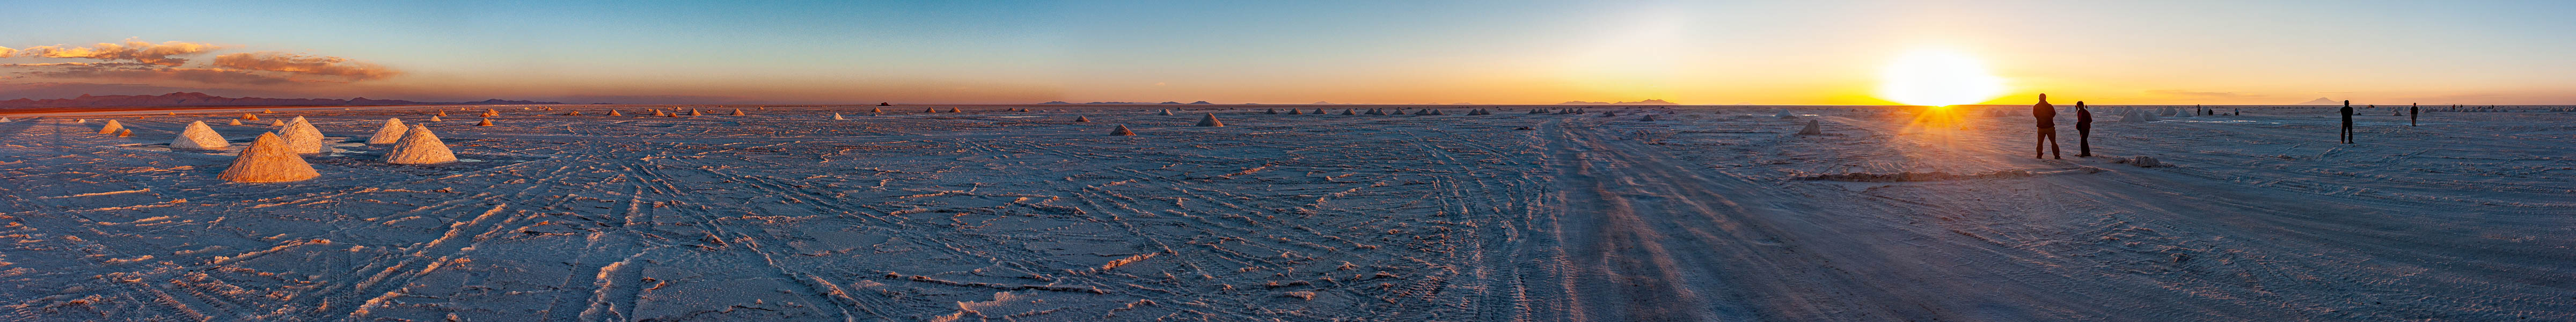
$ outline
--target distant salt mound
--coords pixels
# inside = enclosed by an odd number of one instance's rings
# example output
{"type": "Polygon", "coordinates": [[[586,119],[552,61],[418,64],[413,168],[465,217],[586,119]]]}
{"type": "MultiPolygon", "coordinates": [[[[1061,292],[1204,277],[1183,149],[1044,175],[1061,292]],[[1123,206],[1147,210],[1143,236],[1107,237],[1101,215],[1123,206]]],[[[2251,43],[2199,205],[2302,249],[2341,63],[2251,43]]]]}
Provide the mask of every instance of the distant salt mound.
{"type": "Polygon", "coordinates": [[[442,120],[439,116],[433,116],[427,121],[432,122],[443,122],[443,118],[442,120]]]}
{"type": "Polygon", "coordinates": [[[958,108],[952,107],[951,109],[946,112],[953,113],[958,113],[962,111],[958,108]]]}
{"type": "Polygon", "coordinates": [[[1353,109],[1344,109],[1346,110],[1340,114],[1342,115],[1355,115],[1355,113],[1353,109]]]}
{"type": "Polygon", "coordinates": [[[732,112],[728,115],[735,116],[744,116],[748,115],[746,114],[741,110],[737,108],[736,109],[732,109],[732,112]]]}
{"type": "Polygon", "coordinates": [[[1285,114],[1292,115],[1303,115],[1302,111],[1297,109],[1291,109],[1285,114]]]}
{"type": "Polygon", "coordinates": [[[457,161],[452,152],[430,129],[420,125],[414,125],[405,130],[402,138],[386,155],[384,161],[393,164],[435,164],[453,162],[457,161]]]}
{"type": "Polygon", "coordinates": [[[123,129],[123,127],[119,121],[115,120],[109,120],[97,132],[97,134],[113,134],[123,129]]]}
{"type": "Polygon", "coordinates": [[[14,121],[7,117],[0,117],[0,123],[5,123],[12,122],[14,121]]]}
{"type": "Polygon", "coordinates": [[[241,120],[255,121],[260,120],[258,116],[254,114],[245,113],[240,119],[241,120]]]}
{"type": "Polygon", "coordinates": [[[481,121],[474,126],[495,126],[493,122],[489,119],[481,119],[481,121]]]}
{"type": "Polygon", "coordinates": [[[1073,122],[1090,122],[1090,120],[1086,117],[1088,116],[1078,116],[1077,119],[1073,120],[1073,122]]]}
{"type": "Polygon", "coordinates": [[[612,110],[606,115],[609,116],[623,116],[621,112],[618,110],[612,110]]]}
{"type": "Polygon", "coordinates": [[[702,112],[696,109],[691,109],[687,115],[688,116],[703,116],[702,112]]]}
{"type": "Polygon", "coordinates": [[[1112,132],[1107,135],[1113,136],[1132,136],[1136,134],[1123,125],[1118,125],[1112,132]]]}
{"type": "Polygon", "coordinates": [[[839,113],[833,113],[832,118],[834,120],[845,120],[845,118],[839,113]]]}
{"type": "Polygon", "coordinates": [[[1797,116],[1788,112],[1784,109],[1776,109],[1775,112],[1775,117],[1783,119],[1793,119],[1797,118],[1797,116]]]}
{"type": "Polygon", "coordinates": [[[1162,116],[1171,116],[1173,115],[1169,109],[1163,109],[1158,113],[1155,115],[1162,116]]]}
{"type": "Polygon", "coordinates": [[[1202,127],[1221,127],[1226,126],[1220,121],[1213,117],[1212,113],[1204,114],[1203,119],[1198,122],[1195,126],[1202,127]]]}
{"type": "Polygon", "coordinates": [[[283,136],[291,151],[301,154],[321,153],[324,145],[324,135],[304,118],[299,116],[294,119],[283,129],[283,136]]]}
{"type": "Polygon", "coordinates": [[[2112,162],[2127,164],[2140,167],[2158,167],[2167,166],[2158,160],[2147,156],[2139,156],[2132,158],[2112,158],[2112,162]]]}
{"type": "Polygon", "coordinates": [[[405,131],[408,129],[398,118],[389,118],[383,124],[374,134],[370,136],[366,143],[370,145],[381,144],[390,144],[398,142],[403,136],[405,131]]]}
{"type": "Polygon", "coordinates": [[[263,133],[241,152],[225,171],[218,175],[219,179],[233,182],[256,183],[301,181],[318,177],[318,173],[285,143],[285,139],[281,138],[274,133],[263,133]]]}
{"type": "Polygon", "coordinates": [[[1819,122],[1816,120],[1811,120],[1796,134],[1801,135],[1821,135],[1825,134],[1821,130],[1819,122]]]}

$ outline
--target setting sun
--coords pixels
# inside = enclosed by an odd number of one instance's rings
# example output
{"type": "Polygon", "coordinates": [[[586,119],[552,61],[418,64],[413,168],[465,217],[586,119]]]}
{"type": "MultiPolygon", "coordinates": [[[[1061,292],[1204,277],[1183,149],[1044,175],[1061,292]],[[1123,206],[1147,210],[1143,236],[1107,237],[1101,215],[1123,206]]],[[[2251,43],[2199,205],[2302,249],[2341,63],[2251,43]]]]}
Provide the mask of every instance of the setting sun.
{"type": "Polygon", "coordinates": [[[2001,78],[1990,74],[1982,63],[1965,53],[1942,49],[1918,49],[1900,56],[1887,67],[1882,76],[1882,83],[1877,94],[1880,98],[1905,104],[1936,106],[1977,103],[2002,95],[2005,89],[2001,78]]]}

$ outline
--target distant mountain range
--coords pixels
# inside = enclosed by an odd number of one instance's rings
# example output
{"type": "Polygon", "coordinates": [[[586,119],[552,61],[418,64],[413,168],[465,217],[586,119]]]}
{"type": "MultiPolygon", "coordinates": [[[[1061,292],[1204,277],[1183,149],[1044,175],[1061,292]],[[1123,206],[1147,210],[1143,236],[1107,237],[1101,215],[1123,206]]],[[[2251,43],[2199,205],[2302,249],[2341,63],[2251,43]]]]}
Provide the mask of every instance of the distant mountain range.
{"type": "Polygon", "coordinates": [[[1044,105],[1212,105],[1214,104],[1206,101],[1198,101],[1190,103],[1181,103],[1173,101],[1169,101],[1158,103],[1130,102],[1100,102],[1072,103],[1061,101],[1049,101],[1051,102],[1038,103],[1044,105]]]}
{"type": "Polygon", "coordinates": [[[2342,104],[2341,102],[2329,99],[2330,98],[2321,97],[2307,102],[2294,104],[2295,105],[2338,105],[2342,104]]]}
{"type": "Polygon", "coordinates": [[[1600,102],[1571,101],[1555,104],[1558,105],[1679,105],[1679,104],[1658,99],[1649,99],[1644,101],[1608,103],[1600,102]]]}
{"type": "Polygon", "coordinates": [[[13,100],[0,101],[0,107],[69,107],[92,106],[287,106],[310,105],[437,105],[460,104],[501,105],[536,104],[559,104],[563,103],[493,99],[473,102],[419,102],[403,100],[384,100],[359,97],[350,99],[223,97],[194,92],[175,92],[161,95],[111,95],[101,96],[85,95],[75,98],[35,100],[22,98],[13,100]]]}

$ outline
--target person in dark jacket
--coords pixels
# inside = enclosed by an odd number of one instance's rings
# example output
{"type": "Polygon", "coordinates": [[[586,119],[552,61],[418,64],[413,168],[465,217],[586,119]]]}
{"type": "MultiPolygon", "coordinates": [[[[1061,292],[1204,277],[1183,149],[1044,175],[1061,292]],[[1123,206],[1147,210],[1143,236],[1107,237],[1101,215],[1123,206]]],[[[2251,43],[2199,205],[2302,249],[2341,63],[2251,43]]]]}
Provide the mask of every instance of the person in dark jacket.
{"type": "Polygon", "coordinates": [[[2409,112],[2410,122],[2410,126],[2417,126],[2417,121],[2420,115],[2420,106],[2414,104],[2410,104],[2409,112]]]}
{"type": "Polygon", "coordinates": [[[2035,142],[2035,158],[2040,158],[2050,156],[2039,152],[2048,152],[2056,155],[2058,159],[2062,159],[2062,155],[2057,148],[2056,142],[2057,134],[2054,128],[2053,118],[2055,114],[2053,105],[2046,103],[2046,94],[2040,94],[2038,103],[2034,105],[2032,111],[2035,118],[2038,131],[2037,138],[2040,142],[2035,142]]]}
{"type": "Polygon", "coordinates": [[[2349,144],[2354,143],[2354,139],[2353,116],[2354,110],[2350,105],[2347,99],[2340,111],[2342,121],[2339,136],[2340,143],[2349,144]]]}
{"type": "Polygon", "coordinates": [[[2093,121],[2092,115],[2087,108],[2085,102],[2079,100],[2077,109],[2075,111],[2077,118],[2076,128],[2079,130],[2079,157],[2087,157],[2091,156],[2089,152],[2089,131],[2093,121]]]}

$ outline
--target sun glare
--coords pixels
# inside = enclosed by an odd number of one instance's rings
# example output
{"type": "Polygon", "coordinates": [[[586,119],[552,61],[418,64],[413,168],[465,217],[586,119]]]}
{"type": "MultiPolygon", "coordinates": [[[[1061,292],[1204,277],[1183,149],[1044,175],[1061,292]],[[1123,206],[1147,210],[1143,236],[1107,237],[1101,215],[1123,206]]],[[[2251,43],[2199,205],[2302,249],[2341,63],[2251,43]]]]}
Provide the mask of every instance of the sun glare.
{"type": "Polygon", "coordinates": [[[1978,103],[2000,96],[2005,90],[2002,78],[1990,74],[1982,63],[1965,53],[1942,49],[1918,49],[1900,56],[1887,67],[1882,76],[1882,83],[1876,95],[1880,98],[1905,104],[1935,106],[1978,103]]]}

